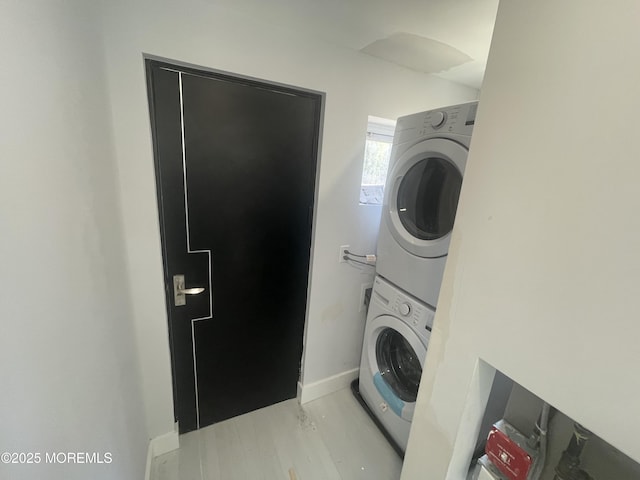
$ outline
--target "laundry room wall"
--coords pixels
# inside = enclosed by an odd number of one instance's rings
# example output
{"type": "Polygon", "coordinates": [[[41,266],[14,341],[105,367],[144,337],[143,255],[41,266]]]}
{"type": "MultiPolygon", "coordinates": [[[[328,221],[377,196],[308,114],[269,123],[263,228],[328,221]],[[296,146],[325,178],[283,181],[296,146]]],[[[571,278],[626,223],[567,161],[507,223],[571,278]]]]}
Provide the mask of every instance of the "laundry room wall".
{"type": "Polygon", "coordinates": [[[640,147],[638,135],[640,60],[638,56],[640,5],[636,0],[621,0],[614,5],[597,2],[543,0],[536,2],[500,2],[499,10],[449,256],[402,477],[406,479],[426,478],[459,480],[464,477],[490,376],[481,359],[577,421],[636,461],[640,461],[638,401],[640,394],[640,377],[636,372],[640,326],[637,303],[640,286],[640,196],[638,190],[640,147]]]}
{"type": "Polygon", "coordinates": [[[410,71],[305,35],[305,26],[265,23],[259,9],[243,12],[235,10],[233,1],[212,2],[193,0],[178,2],[117,0],[103,3],[103,19],[113,117],[131,282],[144,389],[151,436],[160,435],[173,428],[171,379],[152,153],[143,59],[145,53],[202,66],[325,92],[326,99],[312,269],[312,275],[304,360],[303,383],[317,385],[330,377],[345,378],[353,375],[359,363],[364,317],[358,310],[361,284],[371,281],[372,275],[337,262],[339,245],[348,244],[356,251],[374,252],[381,208],[359,206],[359,187],[368,114],[390,118],[439,106],[477,99],[476,89],[410,71]]]}
{"type": "Polygon", "coordinates": [[[104,63],[96,4],[79,0],[2,1],[0,20],[0,106],[0,262],[2,275],[0,279],[0,453],[40,453],[40,464],[0,464],[1,479],[128,479],[143,478],[147,445],[145,418],[129,293],[104,63]],[[69,460],[56,465],[47,464],[45,454],[61,453],[58,460],[67,460],[67,452],[85,452],[103,461],[111,453],[111,463],[76,464],[69,460]]]}

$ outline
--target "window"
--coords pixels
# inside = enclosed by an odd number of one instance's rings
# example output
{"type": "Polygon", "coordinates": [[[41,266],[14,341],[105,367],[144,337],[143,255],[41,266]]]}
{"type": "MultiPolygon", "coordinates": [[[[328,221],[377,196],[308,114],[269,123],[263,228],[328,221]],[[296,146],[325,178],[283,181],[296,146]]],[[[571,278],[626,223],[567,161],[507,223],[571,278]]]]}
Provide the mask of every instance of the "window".
{"type": "Polygon", "coordinates": [[[377,117],[369,116],[365,148],[363,172],[362,176],[360,198],[360,204],[373,205],[383,205],[384,188],[390,157],[395,127],[395,121],[377,117]]]}

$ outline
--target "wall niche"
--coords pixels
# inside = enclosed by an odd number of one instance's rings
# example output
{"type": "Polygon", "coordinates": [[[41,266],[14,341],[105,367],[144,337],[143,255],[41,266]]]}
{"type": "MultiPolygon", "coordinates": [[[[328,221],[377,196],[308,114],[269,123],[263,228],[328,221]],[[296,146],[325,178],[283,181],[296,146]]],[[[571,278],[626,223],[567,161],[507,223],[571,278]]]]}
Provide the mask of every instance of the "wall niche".
{"type": "MultiPolygon", "coordinates": [[[[575,421],[561,411],[551,406],[547,430],[547,444],[545,465],[539,480],[586,480],[590,478],[594,480],[640,480],[640,464],[635,461],[588,429],[590,425],[581,425],[587,432],[579,458],[579,462],[573,476],[567,474],[565,469],[558,477],[557,468],[575,433],[575,421]]],[[[477,466],[478,460],[484,455],[488,436],[494,424],[502,419],[527,438],[533,434],[543,406],[543,400],[530,391],[501,372],[496,370],[474,450],[468,478],[476,479],[479,473],[477,466]]],[[[494,477],[508,479],[508,475],[494,477]]]]}

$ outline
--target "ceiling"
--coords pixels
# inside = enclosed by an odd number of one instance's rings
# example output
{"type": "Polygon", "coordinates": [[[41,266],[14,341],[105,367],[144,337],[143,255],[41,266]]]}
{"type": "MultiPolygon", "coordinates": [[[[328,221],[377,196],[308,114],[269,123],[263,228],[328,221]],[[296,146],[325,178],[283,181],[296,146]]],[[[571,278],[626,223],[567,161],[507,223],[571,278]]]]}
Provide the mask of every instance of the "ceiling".
{"type": "Polygon", "coordinates": [[[376,56],[411,69],[435,74],[443,78],[477,88],[481,87],[499,0],[269,0],[243,0],[234,3],[234,8],[254,15],[259,14],[262,20],[313,35],[335,44],[376,56]],[[440,58],[429,61],[431,56],[440,58]]]}

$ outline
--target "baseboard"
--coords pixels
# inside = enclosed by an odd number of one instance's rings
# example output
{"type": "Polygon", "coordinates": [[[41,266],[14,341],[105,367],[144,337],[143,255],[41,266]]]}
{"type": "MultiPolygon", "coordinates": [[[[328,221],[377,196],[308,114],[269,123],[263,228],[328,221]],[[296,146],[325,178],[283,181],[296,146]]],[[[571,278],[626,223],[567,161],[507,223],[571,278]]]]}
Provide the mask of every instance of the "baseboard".
{"type": "Polygon", "coordinates": [[[152,453],[154,458],[177,449],[178,449],[179,445],[179,435],[177,431],[172,431],[154,438],[149,442],[153,445],[153,449],[152,453]]]}
{"type": "Polygon", "coordinates": [[[150,480],[151,470],[151,465],[154,458],[177,449],[179,446],[179,435],[177,429],[175,430],[151,439],[148,446],[147,457],[147,461],[145,471],[145,480],[150,480]]]}
{"type": "Polygon", "coordinates": [[[150,440],[147,451],[147,455],[145,471],[145,477],[144,475],[145,480],[151,480],[151,467],[153,458],[152,451],[152,443],[150,440]]]}
{"type": "Polygon", "coordinates": [[[342,389],[349,387],[350,383],[358,377],[359,373],[359,368],[355,368],[327,378],[305,385],[298,384],[299,399],[301,404],[307,403],[342,389]]]}

